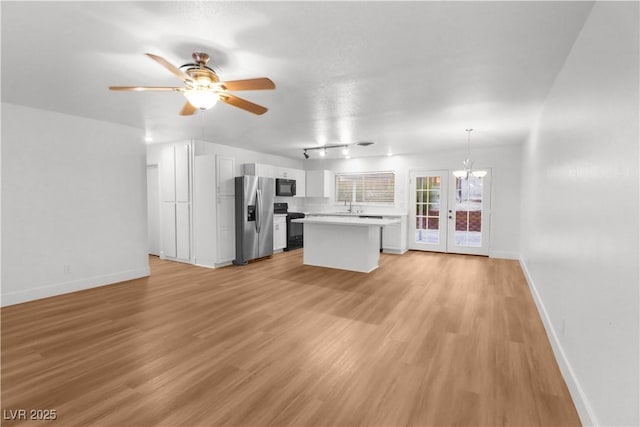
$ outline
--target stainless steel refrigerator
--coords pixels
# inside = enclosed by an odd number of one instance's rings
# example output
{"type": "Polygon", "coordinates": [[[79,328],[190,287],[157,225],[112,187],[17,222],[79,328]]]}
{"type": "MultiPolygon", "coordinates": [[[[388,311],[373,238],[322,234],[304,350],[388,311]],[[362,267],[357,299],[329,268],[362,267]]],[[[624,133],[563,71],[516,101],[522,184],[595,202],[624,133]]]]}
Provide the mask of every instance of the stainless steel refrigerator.
{"type": "Polygon", "coordinates": [[[273,255],[273,206],[275,194],[275,180],[271,178],[254,176],[241,176],[235,178],[235,216],[236,238],[236,258],[233,264],[244,265],[250,260],[267,256],[273,255]]]}

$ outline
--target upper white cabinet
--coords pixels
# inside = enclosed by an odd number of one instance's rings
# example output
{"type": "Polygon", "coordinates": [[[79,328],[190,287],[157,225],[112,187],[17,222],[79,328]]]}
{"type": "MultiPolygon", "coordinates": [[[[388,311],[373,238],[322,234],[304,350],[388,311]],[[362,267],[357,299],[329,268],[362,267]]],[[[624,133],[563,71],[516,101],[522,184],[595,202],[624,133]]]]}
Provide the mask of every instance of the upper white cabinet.
{"type": "Polygon", "coordinates": [[[176,202],[186,202],[190,201],[190,188],[189,184],[190,180],[190,144],[177,144],[175,147],[175,192],[176,202]]]}
{"type": "Polygon", "coordinates": [[[243,174],[246,175],[258,176],[271,177],[275,177],[276,172],[272,166],[264,164],[252,163],[243,164],[243,174]]]}
{"type": "Polygon", "coordinates": [[[159,164],[159,180],[160,202],[175,202],[176,189],[175,182],[175,146],[167,146],[162,149],[159,164]]]}
{"type": "Polygon", "coordinates": [[[220,156],[216,156],[216,170],[217,192],[217,196],[234,196],[235,192],[235,159],[231,157],[220,156]]]}
{"type": "Polygon", "coordinates": [[[327,170],[306,171],[306,197],[331,197],[331,172],[327,170]]]}

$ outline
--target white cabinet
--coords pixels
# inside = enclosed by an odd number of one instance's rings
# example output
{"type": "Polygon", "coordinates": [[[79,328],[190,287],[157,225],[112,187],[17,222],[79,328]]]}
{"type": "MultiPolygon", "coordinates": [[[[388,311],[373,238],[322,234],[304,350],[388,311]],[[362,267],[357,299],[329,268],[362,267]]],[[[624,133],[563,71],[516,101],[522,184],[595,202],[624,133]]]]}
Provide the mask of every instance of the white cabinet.
{"type": "Polygon", "coordinates": [[[325,197],[327,198],[331,196],[331,172],[327,170],[306,171],[306,197],[325,197]]]}
{"type": "Polygon", "coordinates": [[[190,202],[190,188],[189,184],[190,178],[190,166],[189,168],[190,160],[190,144],[176,144],[175,147],[175,202],[190,202]]]}
{"type": "Polygon", "coordinates": [[[276,172],[274,167],[270,165],[254,163],[243,164],[243,175],[249,175],[276,178],[276,172]]]}
{"type": "Polygon", "coordinates": [[[216,264],[224,264],[232,262],[235,258],[235,158],[216,155],[216,170],[217,192],[216,199],[217,203],[216,210],[216,235],[217,247],[216,264]]]}
{"type": "Polygon", "coordinates": [[[235,159],[231,157],[220,156],[216,156],[216,168],[217,196],[234,196],[235,192],[235,159]]]}
{"type": "Polygon", "coordinates": [[[191,241],[190,236],[191,231],[190,222],[190,206],[186,203],[176,203],[176,217],[175,221],[176,239],[176,250],[175,257],[180,260],[186,261],[190,261],[190,245],[191,241]]]}
{"type": "Polygon", "coordinates": [[[194,258],[194,263],[204,266],[213,267],[229,264],[235,257],[235,158],[210,154],[195,156],[194,181],[194,258]]]}
{"type": "Polygon", "coordinates": [[[160,258],[176,258],[176,226],[175,228],[176,214],[175,203],[166,202],[162,202],[160,206],[160,258]]]}
{"type": "Polygon", "coordinates": [[[222,196],[217,198],[216,232],[217,236],[216,240],[217,244],[216,265],[227,264],[231,262],[235,259],[235,198],[222,196]]]}
{"type": "Polygon", "coordinates": [[[274,214],[273,231],[273,247],[274,251],[281,250],[286,247],[286,214],[274,214]]]}
{"type": "Polygon", "coordinates": [[[162,148],[159,164],[159,182],[160,202],[175,202],[175,150],[174,146],[170,146],[162,148]]]}
{"type": "Polygon", "coordinates": [[[194,263],[201,266],[214,267],[216,263],[217,244],[216,243],[216,217],[217,213],[216,190],[216,164],[214,155],[210,154],[206,155],[196,155],[194,159],[193,197],[194,259],[194,263]]]}
{"type": "Polygon", "coordinates": [[[160,185],[160,227],[161,231],[160,254],[161,258],[165,258],[186,261],[190,261],[191,255],[191,152],[191,143],[179,143],[166,146],[162,150],[158,170],[160,185]]]}
{"type": "Polygon", "coordinates": [[[400,223],[388,225],[383,228],[383,252],[401,254],[408,250],[407,243],[407,215],[403,216],[384,216],[385,219],[401,219],[400,223]]]}

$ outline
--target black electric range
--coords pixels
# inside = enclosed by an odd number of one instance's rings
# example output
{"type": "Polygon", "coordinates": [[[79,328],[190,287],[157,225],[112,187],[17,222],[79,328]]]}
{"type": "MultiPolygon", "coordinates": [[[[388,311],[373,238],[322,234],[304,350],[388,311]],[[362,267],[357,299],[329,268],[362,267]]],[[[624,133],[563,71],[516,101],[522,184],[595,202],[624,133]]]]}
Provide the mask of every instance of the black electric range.
{"type": "Polygon", "coordinates": [[[301,248],[303,247],[303,234],[304,228],[302,223],[291,223],[292,219],[304,218],[306,214],[299,212],[288,212],[288,203],[274,203],[274,214],[287,214],[286,222],[287,236],[287,245],[284,251],[289,251],[301,248]]]}

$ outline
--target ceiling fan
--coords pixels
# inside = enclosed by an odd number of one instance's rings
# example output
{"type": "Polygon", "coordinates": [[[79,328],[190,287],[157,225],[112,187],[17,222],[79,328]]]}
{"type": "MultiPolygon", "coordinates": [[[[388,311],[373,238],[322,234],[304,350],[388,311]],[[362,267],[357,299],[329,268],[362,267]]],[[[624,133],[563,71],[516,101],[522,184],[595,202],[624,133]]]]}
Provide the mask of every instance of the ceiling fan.
{"type": "Polygon", "coordinates": [[[180,111],[180,115],[193,115],[198,109],[205,110],[213,107],[218,100],[258,115],[263,114],[269,109],[229,93],[229,91],[275,89],[275,84],[268,77],[221,82],[214,70],[206,65],[210,58],[208,54],[201,52],[195,52],[191,55],[195,63],[189,63],[177,68],[162,57],[148,53],[145,54],[160,64],[185,83],[184,87],[131,86],[110,86],[109,89],[115,91],[147,91],[170,92],[182,92],[188,100],[180,111]]]}

